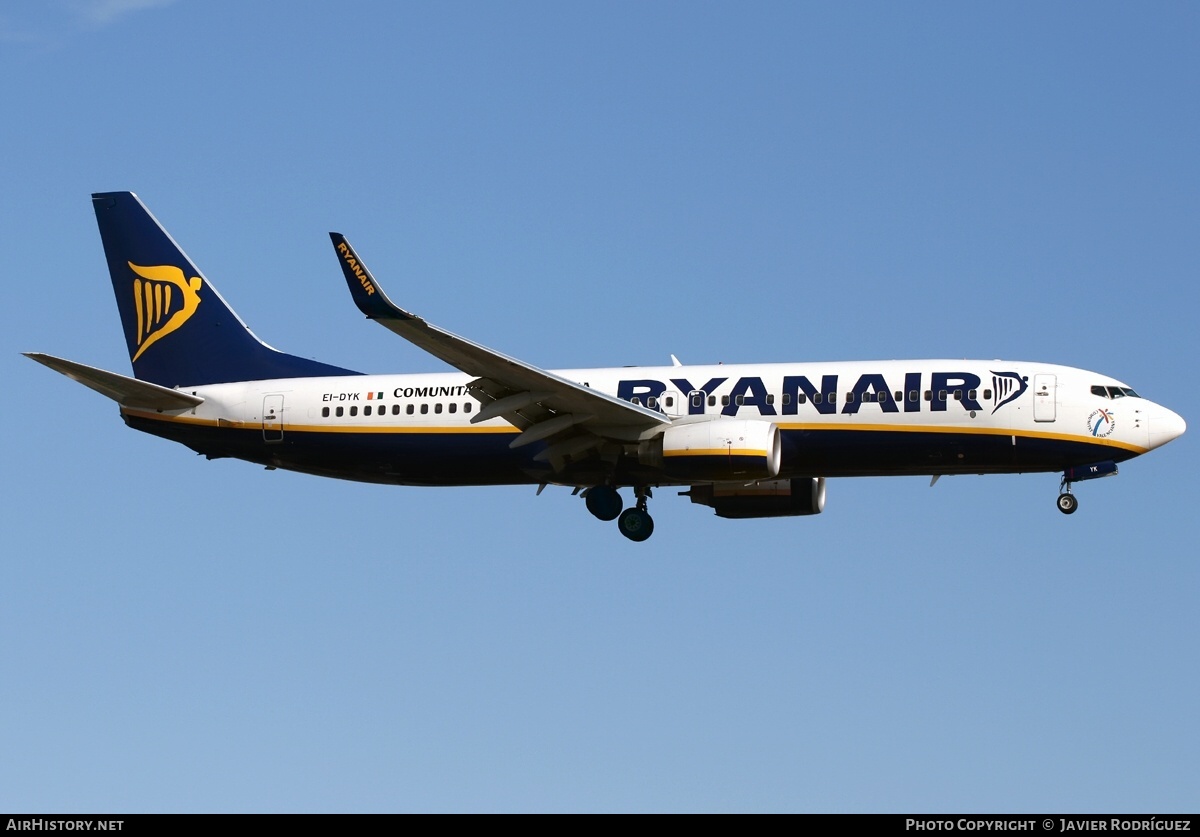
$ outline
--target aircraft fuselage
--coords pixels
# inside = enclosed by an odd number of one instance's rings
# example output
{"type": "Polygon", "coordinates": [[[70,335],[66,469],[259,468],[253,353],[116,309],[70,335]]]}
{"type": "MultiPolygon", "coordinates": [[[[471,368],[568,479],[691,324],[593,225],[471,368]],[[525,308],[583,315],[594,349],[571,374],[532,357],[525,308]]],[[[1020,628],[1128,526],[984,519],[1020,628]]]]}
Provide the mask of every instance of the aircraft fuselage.
{"type": "MultiPolygon", "coordinates": [[[[1128,386],[1107,376],[1059,365],[1000,361],[924,360],[554,370],[555,375],[661,412],[679,423],[725,417],[771,422],[781,430],[782,458],[778,478],[1034,472],[1054,471],[1103,460],[1121,462],[1157,447],[1171,430],[1173,414],[1141,397],[1124,395],[1128,386]]],[[[229,456],[284,468],[372,482],[417,485],[584,483],[594,464],[585,459],[560,472],[534,457],[546,444],[509,448],[519,430],[499,417],[472,425],[480,405],[467,391],[471,376],[449,373],[281,379],[180,388],[205,399],[192,410],[169,412],[124,409],[127,422],[135,428],[184,443],[211,457],[229,456]]],[[[624,482],[663,485],[687,484],[644,463],[626,462],[624,482]]],[[[634,452],[640,439],[631,438],[623,445],[634,452]]]]}

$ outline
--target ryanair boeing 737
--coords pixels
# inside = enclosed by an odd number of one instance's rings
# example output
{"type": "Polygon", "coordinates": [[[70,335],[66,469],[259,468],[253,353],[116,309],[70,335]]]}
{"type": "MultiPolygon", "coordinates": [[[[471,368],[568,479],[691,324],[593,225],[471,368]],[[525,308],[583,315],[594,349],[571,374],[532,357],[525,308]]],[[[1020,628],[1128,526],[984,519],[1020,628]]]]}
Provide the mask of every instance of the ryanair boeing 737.
{"type": "Polygon", "coordinates": [[[583,495],[588,511],[634,541],[644,541],[654,528],[646,507],[654,487],[679,485],[690,499],[729,519],[820,514],[828,477],[1062,472],[1058,508],[1068,515],[1077,509],[1072,483],[1116,474],[1119,463],[1161,446],[1185,432],[1184,419],[1108,376],[1064,366],[1028,362],[938,360],[683,366],[584,369],[542,370],[437,327],[393,304],[341,234],[330,235],[353,300],[362,313],[458,370],[441,374],[369,375],[276,351],[253,334],[133,193],[93,194],[94,206],[135,377],[130,377],[35,352],[27,356],[115,400],[128,426],[184,444],[210,458],[229,457],[322,476],[399,485],[561,485],[583,495]],[[625,509],[621,489],[630,489],[634,505],[625,509]]]}

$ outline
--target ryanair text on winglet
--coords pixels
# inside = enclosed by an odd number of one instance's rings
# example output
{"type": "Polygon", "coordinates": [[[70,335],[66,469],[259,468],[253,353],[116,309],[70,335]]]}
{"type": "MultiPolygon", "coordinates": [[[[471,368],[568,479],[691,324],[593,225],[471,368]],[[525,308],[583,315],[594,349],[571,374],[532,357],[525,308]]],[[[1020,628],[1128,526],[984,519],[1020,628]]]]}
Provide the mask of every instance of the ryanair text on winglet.
{"type": "Polygon", "coordinates": [[[344,242],[338,242],[337,249],[348,266],[359,280],[363,288],[368,295],[373,295],[376,291],[366,273],[350,250],[349,246],[344,242]]]}

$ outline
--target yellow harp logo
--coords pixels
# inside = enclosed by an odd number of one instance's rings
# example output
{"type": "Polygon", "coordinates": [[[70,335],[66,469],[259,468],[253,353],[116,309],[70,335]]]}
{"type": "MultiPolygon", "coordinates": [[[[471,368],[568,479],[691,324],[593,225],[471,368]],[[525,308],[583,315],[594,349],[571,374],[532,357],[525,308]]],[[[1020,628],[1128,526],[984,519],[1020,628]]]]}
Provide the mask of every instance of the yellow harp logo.
{"type": "Polygon", "coordinates": [[[133,293],[137,324],[137,350],[132,359],[136,361],[149,346],[178,329],[195,313],[201,301],[198,291],[203,281],[198,277],[187,279],[180,268],[171,265],[151,266],[139,266],[129,262],[129,267],[140,277],[133,280],[133,293]]]}

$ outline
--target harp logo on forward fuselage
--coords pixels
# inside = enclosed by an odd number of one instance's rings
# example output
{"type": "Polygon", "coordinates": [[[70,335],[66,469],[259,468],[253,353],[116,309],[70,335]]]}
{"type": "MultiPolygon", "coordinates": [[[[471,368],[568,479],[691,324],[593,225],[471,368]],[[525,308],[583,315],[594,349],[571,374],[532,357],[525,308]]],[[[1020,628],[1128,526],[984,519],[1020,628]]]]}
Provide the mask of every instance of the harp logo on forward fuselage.
{"type": "Polygon", "coordinates": [[[174,265],[141,266],[128,262],[129,267],[138,276],[133,281],[134,308],[136,316],[136,340],[137,350],[131,360],[136,361],[154,343],[182,327],[195,313],[201,301],[199,293],[202,281],[199,277],[186,278],[182,270],[174,265]]]}

